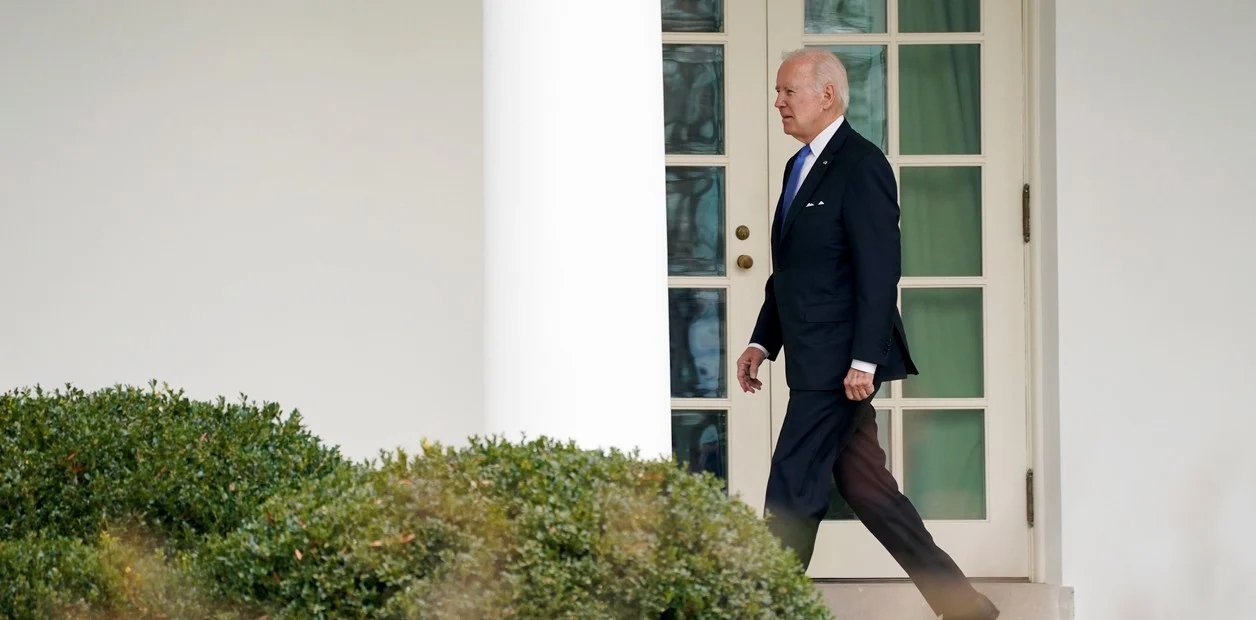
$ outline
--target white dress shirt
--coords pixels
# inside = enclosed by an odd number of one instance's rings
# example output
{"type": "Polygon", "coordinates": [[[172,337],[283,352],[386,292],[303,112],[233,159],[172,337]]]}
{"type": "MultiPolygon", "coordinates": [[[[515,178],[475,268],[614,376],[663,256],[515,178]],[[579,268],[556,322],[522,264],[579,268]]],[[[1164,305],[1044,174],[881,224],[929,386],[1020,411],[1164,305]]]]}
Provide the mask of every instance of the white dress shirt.
{"type": "MultiPolygon", "coordinates": [[[[808,154],[802,163],[802,170],[799,180],[800,189],[814,164],[819,153],[823,152],[828,143],[844,121],[844,115],[838,117],[835,121],[819,133],[809,144],[810,148],[808,154]]],[[[877,365],[859,360],[853,360],[851,365],[854,369],[875,374],[877,365]]],[[[766,357],[768,351],[761,345],[753,342],[749,345],[763,351],[766,357]]]]}

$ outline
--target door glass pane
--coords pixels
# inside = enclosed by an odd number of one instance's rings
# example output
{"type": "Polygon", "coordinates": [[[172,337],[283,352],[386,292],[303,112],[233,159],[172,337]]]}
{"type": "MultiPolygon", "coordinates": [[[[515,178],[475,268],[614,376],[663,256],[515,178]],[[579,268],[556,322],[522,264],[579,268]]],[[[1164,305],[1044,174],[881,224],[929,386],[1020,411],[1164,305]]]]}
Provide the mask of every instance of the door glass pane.
{"type": "Polygon", "coordinates": [[[806,34],[834,33],[885,33],[887,21],[886,14],[886,0],[806,0],[804,25],[806,34]]]}
{"type": "Polygon", "coordinates": [[[670,288],[669,293],[669,320],[671,361],[671,396],[677,398],[723,398],[727,396],[727,352],[725,344],[726,326],[726,289],[696,289],[670,288]]]}
{"type": "Polygon", "coordinates": [[[981,398],[984,394],[983,325],[982,288],[904,288],[902,292],[902,317],[911,354],[920,371],[919,375],[909,377],[900,383],[905,398],[981,398]]]}
{"type": "Polygon", "coordinates": [[[902,167],[900,175],[901,197],[902,275],[906,277],[978,276],[982,275],[982,228],[981,213],[982,169],[976,166],[950,167],[902,167]]]}
{"type": "Polygon", "coordinates": [[[676,461],[686,471],[697,474],[708,472],[725,482],[725,490],[727,490],[728,448],[727,411],[681,410],[673,410],[671,416],[673,454],[676,461]]]}
{"type": "Polygon", "coordinates": [[[908,33],[980,32],[980,0],[899,0],[899,32],[908,33]]]}
{"type": "Polygon", "coordinates": [[[668,154],[721,154],[724,150],[725,114],[724,103],[724,72],[723,47],[719,45],[704,45],[670,44],[663,47],[665,145],[668,154]]]}
{"type": "Polygon", "coordinates": [[[979,410],[905,410],[903,414],[904,493],[913,503],[924,519],[985,519],[986,515],[984,411],[979,410]]]}
{"type": "MultiPolygon", "coordinates": [[[[890,410],[876,410],[877,441],[881,451],[884,455],[883,463],[887,469],[891,467],[892,460],[891,451],[891,445],[890,410]]],[[[833,484],[830,489],[829,507],[824,518],[828,520],[853,520],[857,518],[853,510],[839,491],[837,485],[833,484]]]]}
{"type": "Polygon", "coordinates": [[[871,46],[825,46],[837,56],[846,68],[850,90],[850,104],[845,118],[855,130],[886,152],[888,147],[887,136],[888,117],[887,112],[887,46],[875,45],[871,46]]]}
{"type": "Polygon", "coordinates": [[[980,44],[922,44],[900,46],[900,99],[901,151],[904,155],[961,154],[979,154],[981,150],[981,123],[980,44]]]}
{"type": "Polygon", "coordinates": [[[672,276],[724,276],[726,272],[725,249],[725,171],[719,167],[689,167],[674,166],[666,168],[667,208],[668,271],[672,276]]]}
{"type": "Polygon", "coordinates": [[[723,25],[723,0],[662,0],[662,24],[664,32],[721,32],[723,25]]]}

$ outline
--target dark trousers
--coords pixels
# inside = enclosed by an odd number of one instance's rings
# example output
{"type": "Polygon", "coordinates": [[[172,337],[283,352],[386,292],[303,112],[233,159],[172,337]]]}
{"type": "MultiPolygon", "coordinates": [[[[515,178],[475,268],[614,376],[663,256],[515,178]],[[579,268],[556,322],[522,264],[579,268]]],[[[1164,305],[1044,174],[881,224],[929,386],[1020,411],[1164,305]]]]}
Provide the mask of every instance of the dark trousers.
{"type": "Polygon", "coordinates": [[[787,412],[772,459],[766,495],[769,528],[789,548],[795,551],[805,568],[811,561],[817,529],[828,507],[832,480],[855,514],[912,579],[936,614],[956,613],[971,607],[979,596],[950,556],[936,545],[915,508],[901,492],[886,463],[886,456],[878,442],[875,412],[870,399],[860,402],[849,401],[843,392],[815,391],[791,391],[787,412]]]}

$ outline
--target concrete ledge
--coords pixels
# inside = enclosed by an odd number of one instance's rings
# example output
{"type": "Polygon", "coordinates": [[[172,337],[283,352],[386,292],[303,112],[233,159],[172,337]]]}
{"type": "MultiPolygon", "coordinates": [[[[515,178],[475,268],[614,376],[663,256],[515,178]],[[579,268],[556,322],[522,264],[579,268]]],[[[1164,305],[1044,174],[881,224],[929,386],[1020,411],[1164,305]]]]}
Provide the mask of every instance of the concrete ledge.
{"type": "MultiPolygon", "coordinates": [[[[817,582],[816,586],[838,620],[937,620],[912,583],[885,582],[817,582]]],[[[1072,588],[1041,584],[1020,583],[976,582],[973,587],[990,598],[1001,611],[1000,620],[1072,620],[1073,596],[1072,588]]]]}

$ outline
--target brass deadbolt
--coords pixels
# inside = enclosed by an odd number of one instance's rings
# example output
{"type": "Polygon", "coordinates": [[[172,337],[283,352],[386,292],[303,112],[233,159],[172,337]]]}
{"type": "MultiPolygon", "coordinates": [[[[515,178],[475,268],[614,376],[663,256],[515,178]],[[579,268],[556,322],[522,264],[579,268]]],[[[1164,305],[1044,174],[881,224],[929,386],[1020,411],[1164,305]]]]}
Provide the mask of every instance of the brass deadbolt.
{"type": "Polygon", "coordinates": [[[744,225],[740,225],[735,229],[735,233],[736,237],[740,240],[745,240],[750,236],[750,231],[748,227],[744,225]]]}
{"type": "Polygon", "coordinates": [[[737,257],[736,263],[740,269],[750,269],[753,265],[753,260],[750,256],[746,255],[741,255],[737,257]]]}

